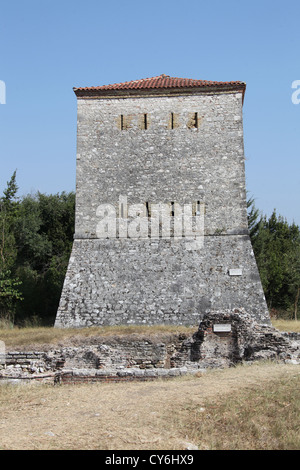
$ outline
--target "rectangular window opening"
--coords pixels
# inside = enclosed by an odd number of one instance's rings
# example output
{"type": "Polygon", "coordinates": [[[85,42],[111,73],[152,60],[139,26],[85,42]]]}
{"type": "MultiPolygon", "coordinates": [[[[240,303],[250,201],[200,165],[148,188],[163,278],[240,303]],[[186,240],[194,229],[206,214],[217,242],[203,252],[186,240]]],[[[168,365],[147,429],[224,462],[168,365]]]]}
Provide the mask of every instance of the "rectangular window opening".
{"type": "Polygon", "coordinates": [[[198,112],[192,112],[194,113],[190,113],[189,118],[187,123],[187,127],[190,129],[198,129],[199,123],[199,119],[198,112]]]}
{"type": "Polygon", "coordinates": [[[146,131],[148,127],[147,118],[147,114],[144,114],[144,128],[146,131]]]}
{"type": "Polygon", "coordinates": [[[123,114],[121,114],[120,119],[120,126],[121,130],[124,130],[124,118],[123,114]]]}

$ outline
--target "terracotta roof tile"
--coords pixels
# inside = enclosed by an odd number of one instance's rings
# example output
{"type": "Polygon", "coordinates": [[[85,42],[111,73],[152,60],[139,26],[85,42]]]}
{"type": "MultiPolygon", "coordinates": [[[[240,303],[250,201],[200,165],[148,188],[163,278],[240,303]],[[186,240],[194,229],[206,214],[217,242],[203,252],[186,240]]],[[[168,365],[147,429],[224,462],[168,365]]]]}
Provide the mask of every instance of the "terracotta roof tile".
{"type": "Polygon", "coordinates": [[[128,90],[151,89],[185,88],[208,87],[245,86],[243,82],[238,81],[226,82],[222,82],[192,79],[173,77],[163,74],[159,76],[126,82],[106,85],[100,86],[86,87],[74,88],[74,91],[91,91],[128,90]]]}

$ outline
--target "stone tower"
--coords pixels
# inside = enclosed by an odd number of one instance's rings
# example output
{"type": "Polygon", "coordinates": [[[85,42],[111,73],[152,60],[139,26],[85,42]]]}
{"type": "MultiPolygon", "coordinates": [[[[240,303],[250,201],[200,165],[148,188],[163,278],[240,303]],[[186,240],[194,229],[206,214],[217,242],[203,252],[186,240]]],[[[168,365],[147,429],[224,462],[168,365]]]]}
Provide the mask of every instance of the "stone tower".
{"type": "Polygon", "coordinates": [[[260,323],[269,323],[269,316],[248,232],[244,164],[242,107],[246,85],[242,82],[218,82],[160,76],[105,86],[74,88],[78,105],[77,162],[76,191],[76,219],[74,241],[56,320],[56,327],[76,327],[123,324],[174,324],[197,325],[205,313],[216,310],[240,308],[245,309],[260,323]]]}

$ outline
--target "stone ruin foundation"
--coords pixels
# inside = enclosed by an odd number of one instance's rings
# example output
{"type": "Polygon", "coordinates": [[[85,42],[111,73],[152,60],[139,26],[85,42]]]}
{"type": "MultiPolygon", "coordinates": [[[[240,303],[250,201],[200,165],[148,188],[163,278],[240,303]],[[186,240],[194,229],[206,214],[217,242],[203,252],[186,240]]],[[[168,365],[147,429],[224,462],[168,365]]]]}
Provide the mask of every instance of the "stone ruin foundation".
{"type": "Polygon", "coordinates": [[[225,367],[235,365],[239,363],[267,359],[289,362],[298,363],[300,359],[300,334],[283,333],[268,324],[261,324],[256,322],[253,317],[242,310],[234,309],[233,311],[221,312],[213,312],[205,316],[201,322],[198,330],[193,336],[191,346],[191,356],[194,361],[198,361],[204,367],[225,367]]]}
{"type": "Polygon", "coordinates": [[[53,383],[67,383],[111,381],[152,380],[158,378],[171,378],[179,375],[196,374],[211,368],[226,368],[242,363],[250,363],[261,360],[272,360],[278,362],[300,364],[300,333],[283,333],[271,326],[258,323],[242,309],[231,310],[211,312],[203,316],[197,331],[191,335],[181,333],[177,334],[145,335],[132,334],[127,336],[97,337],[71,346],[37,351],[7,351],[0,367],[0,382],[23,382],[35,380],[53,383]]]}

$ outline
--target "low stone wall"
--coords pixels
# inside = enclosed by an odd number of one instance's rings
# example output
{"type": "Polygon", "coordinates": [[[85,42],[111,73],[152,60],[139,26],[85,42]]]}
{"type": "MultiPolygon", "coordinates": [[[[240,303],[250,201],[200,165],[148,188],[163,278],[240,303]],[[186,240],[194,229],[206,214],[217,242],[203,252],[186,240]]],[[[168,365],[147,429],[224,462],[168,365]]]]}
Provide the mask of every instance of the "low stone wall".
{"type": "Polygon", "coordinates": [[[241,309],[232,311],[212,312],[204,316],[197,331],[193,335],[181,334],[172,334],[145,338],[136,334],[126,336],[93,338],[89,344],[83,344],[42,351],[7,351],[4,359],[0,365],[0,380],[5,381],[22,381],[37,380],[55,383],[112,382],[139,380],[153,380],[159,378],[168,378],[180,375],[200,373],[210,368],[227,367],[241,363],[267,359],[284,362],[300,363],[300,333],[283,333],[270,326],[256,323],[250,315],[241,309]]]}
{"type": "Polygon", "coordinates": [[[171,379],[175,377],[186,375],[201,375],[205,370],[186,368],[177,368],[173,369],[157,369],[147,370],[137,369],[113,370],[83,369],[74,369],[68,370],[64,369],[53,372],[28,374],[28,373],[19,371],[12,374],[0,373],[0,383],[20,384],[23,383],[37,382],[47,384],[52,384],[56,385],[67,384],[93,383],[98,382],[103,383],[120,382],[143,381],[152,381],[158,379],[171,379]]]}
{"type": "Polygon", "coordinates": [[[115,382],[148,381],[159,379],[168,379],[189,374],[198,375],[205,372],[205,370],[187,368],[183,368],[163,369],[160,368],[156,369],[139,369],[135,368],[116,371],[117,370],[103,370],[91,369],[93,370],[86,369],[64,370],[56,374],[54,382],[59,384],[88,383],[100,382],[104,383],[115,382]]]}
{"type": "Polygon", "coordinates": [[[189,370],[198,370],[200,366],[196,363],[188,360],[190,343],[184,344],[188,337],[187,335],[168,335],[162,338],[158,336],[151,340],[143,338],[138,335],[130,335],[125,337],[101,338],[93,339],[91,344],[85,344],[41,351],[8,351],[5,356],[5,360],[0,366],[0,379],[23,380],[30,379],[34,377],[38,379],[44,376],[48,379],[51,374],[55,383],[94,381],[101,381],[148,380],[155,378],[168,376],[173,377],[177,374],[182,374],[189,370]]]}

